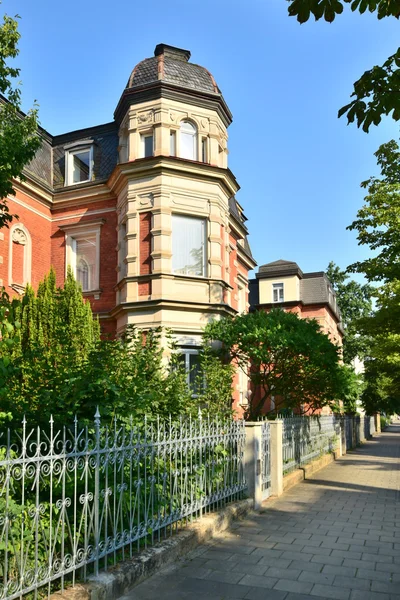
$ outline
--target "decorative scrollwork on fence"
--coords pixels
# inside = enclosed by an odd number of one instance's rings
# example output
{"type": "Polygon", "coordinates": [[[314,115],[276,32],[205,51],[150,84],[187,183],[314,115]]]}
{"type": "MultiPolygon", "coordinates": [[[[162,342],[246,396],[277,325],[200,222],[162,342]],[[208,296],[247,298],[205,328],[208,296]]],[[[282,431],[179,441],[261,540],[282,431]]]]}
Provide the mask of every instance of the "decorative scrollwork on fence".
{"type": "Polygon", "coordinates": [[[73,582],[76,576],[84,578],[90,570],[96,572],[169,535],[192,519],[227,502],[239,498],[245,488],[243,469],[245,430],[243,421],[224,421],[208,418],[163,421],[121,424],[115,420],[111,426],[102,426],[100,415],[97,411],[92,425],[79,429],[77,420],[69,427],[56,428],[51,418],[47,429],[30,428],[24,419],[21,432],[0,432],[0,600],[12,600],[40,589],[49,595],[57,581],[62,589],[68,577],[73,582]]]}

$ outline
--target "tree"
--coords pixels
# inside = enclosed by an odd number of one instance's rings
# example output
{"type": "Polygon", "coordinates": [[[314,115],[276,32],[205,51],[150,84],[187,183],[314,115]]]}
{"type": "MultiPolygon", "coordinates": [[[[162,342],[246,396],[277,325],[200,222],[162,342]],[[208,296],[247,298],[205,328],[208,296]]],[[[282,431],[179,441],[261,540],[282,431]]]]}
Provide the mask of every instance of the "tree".
{"type": "Polygon", "coordinates": [[[360,320],[359,324],[361,333],[370,336],[371,342],[369,359],[366,363],[366,376],[367,386],[363,396],[370,410],[373,401],[377,402],[376,410],[395,405],[400,413],[400,249],[400,153],[398,144],[394,140],[382,145],[375,154],[381,170],[381,177],[373,177],[361,184],[367,191],[363,207],[358,211],[356,220],[347,228],[357,231],[358,244],[368,246],[374,255],[349,266],[348,271],[363,273],[369,282],[379,282],[373,293],[376,299],[376,308],[372,316],[360,320]]]}
{"type": "Polygon", "coordinates": [[[335,263],[331,261],[328,266],[326,272],[328,278],[331,283],[336,294],[337,303],[341,313],[342,322],[345,332],[343,343],[343,362],[350,365],[357,356],[362,360],[365,356],[369,346],[369,337],[360,334],[358,324],[359,319],[369,316],[372,310],[372,302],[371,298],[373,291],[372,285],[364,284],[364,285],[350,279],[348,274],[340,269],[335,263]]]}
{"type": "Polygon", "coordinates": [[[36,105],[24,116],[21,111],[21,92],[19,84],[14,85],[15,78],[19,77],[20,69],[9,66],[9,60],[15,58],[19,52],[17,46],[20,37],[17,20],[5,15],[0,30],[0,94],[4,95],[0,97],[0,228],[9,224],[15,215],[10,214],[6,199],[8,195],[15,195],[12,180],[17,177],[23,178],[22,172],[25,165],[33,158],[41,143],[40,139],[37,134],[38,126],[36,105]]]}
{"type": "Polygon", "coordinates": [[[256,419],[267,411],[268,401],[272,394],[275,398],[275,410],[279,412],[283,408],[289,408],[301,412],[314,412],[327,405],[333,405],[343,392],[343,380],[341,368],[339,364],[339,350],[320,329],[318,323],[314,320],[299,319],[297,315],[277,309],[269,312],[259,311],[213,322],[207,325],[205,331],[205,339],[211,341],[219,341],[222,345],[220,352],[222,356],[226,355],[229,362],[248,373],[255,392],[252,397],[248,411],[249,418],[256,419]]]}
{"type": "MultiPolygon", "coordinates": [[[[371,124],[378,125],[383,115],[388,115],[392,112],[392,117],[396,120],[400,120],[400,48],[380,66],[374,66],[363,74],[354,84],[354,90],[351,96],[353,100],[339,110],[338,116],[347,115],[348,123],[357,122],[357,126],[368,132],[371,124]]],[[[290,16],[295,16],[300,23],[306,23],[313,14],[315,21],[323,18],[328,22],[333,22],[337,16],[343,13],[345,3],[349,4],[352,11],[358,11],[361,15],[367,11],[376,13],[377,18],[394,17],[398,19],[400,15],[400,6],[398,0],[289,0],[289,6],[288,11],[290,16]]]]}

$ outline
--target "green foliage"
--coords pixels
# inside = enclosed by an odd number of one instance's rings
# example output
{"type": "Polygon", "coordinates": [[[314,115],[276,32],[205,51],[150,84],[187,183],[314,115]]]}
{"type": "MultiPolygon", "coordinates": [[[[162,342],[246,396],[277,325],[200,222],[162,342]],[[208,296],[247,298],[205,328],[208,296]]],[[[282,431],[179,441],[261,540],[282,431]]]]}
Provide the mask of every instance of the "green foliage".
{"type": "Polygon", "coordinates": [[[372,308],[372,303],[371,298],[373,291],[372,286],[365,284],[361,284],[349,278],[348,274],[340,269],[335,263],[331,261],[328,266],[326,272],[328,278],[331,283],[336,294],[337,302],[340,311],[345,334],[343,341],[343,360],[345,364],[351,364],[355,357],[364,358],[369,348],[369,337],[365,335],[360,334],[358,323],[359,319],[367,317],[371,314],[372,308]]]}
{"type": "Polygon", "coordinates": [[[354,272],[363,273],[369,282],[376,282],[380,284],[374,291],[376,302],[376,309],[372,315],[359,321],[360,334],[370,337],[369,359],[366,363],[366,379],[367,385],[363,395],[363,403],[369,412],[380,410],[387,412],[396,412],[400,410],[400,234],[400,169],[399,161],[400,153],[398,144],[394,140],[381,146],[376,153],[378,163],[381,169],[381,177],[372,177],[361,185],[368,190],[364,202],[364,206],[358,211],[357,218],[348,228],[357,231],[359,244],[368,246],[373,253],[371,257],[353,264],[348,269],[354,272]]]}
{"type": "Polygon", "coordinates": [[[197,377],[196,387],[199,391],[197,398],[199,406],[211,415],[219,415],[223,417],[227,417],[232,416],[232,382],[234,374],[234,368],[232,364],[224,364],[216,352],[212,350],[210,346],[206,343],[200,355],[200,373],[197,377]]]}
{"type": "Polygon", "coordinates": [[[53,415],[56,423],[73,421],[75,416],[81,421],[92,422],[98,404],[103,418],[110,419],[115,416],[126,419],[133,415],[135,422],[141,422],[144,416],[166,418],[197,413],[199,405],[214,414],[230,415],[231,399],[232,366],[223,364],[206,347],[201,355],[202,374],[198,376],[198,393],[195,397],[187,384],[187,375],[179,357],[179,350],[168,333],[156,328],[145,333],[128,326],[123,338],[113,340],[101,340],[98,322],[93,317],[89,303],[84,301],[80,288],[69,270],[63,289],[56,287],[55,273],[52,269],[50,273],[39,285],[37,293],[28,285],[23,298],[10,301],[7,295],[3,294],[0,306],[0,325],[2,334],[0,344],[0,424],[11,420],[12,427],[18,427],[24,415],[29,422],[46,426],[53,415]],[[165,349],[170,355],[168,365],[165,359],[165,349]]]}
{"type": "Polygon", "coordinates": [[[236,365],[248,374],[255,389],[261,393],[259,397],[254,394],[250,405],[248,415],[252,420],[265,413],[267,400],[273,393],[277,412],[286,407],[301,412],[305,404],[305,410],[315,411],[326,405],[334,404],[336,399],[343,389],[343,380],[339,363],[339,350],[320,329],[317,321],[300,319],[294,314],[277,309],[268,313],[261,311],[237,316],[231,320],[225,319],[213,322],[206,327],[205,338],[209,340],[216,340],[222,343],[221,355],[228,355],[229,362],[236,365]]]}
{"type": "Polygon", "coordinates": [[[338,403],[334,412],[342,412],[342,410],[346,413],[356,413],[365,387],[363,376],[356,374],[353,368],[347,365],[343,365],[340,370],[340,375],[341,389],[338,396],[343,404],[338,403]]]}
{"type": "Polygon", "coordinates": [[[22,178],[22,171],[24,167],[34,156],[41,143],[37,133],[38,124],[37,119],[37,107],[35,106],[24,116],[21,112],[21,93],[19,85],[14,86],[14,80],[20,75],[20,70],[9,65],[9,60],[17,57],[19,51],[17,46],[20,37],[17,20],[5,15],[0,30],[0,93],[4,95],[4,99],[0,98],[0,228],[11,222],[14,216],[10,214],[6,200],[6,196],[15,194],[12,183],[12,179],[18,177],[22,178]]]}
{"type": "MultiPolygon", "coordinates": [[[[351,96],[353,100],[339,110],[338,116],[347,115],[348,123],[357,122],[357,126],[368,132],[371,124],[378,125],[381,121],[382,116],[391,114],[396,121],[400,120],[400,48],[385,61],[382,66],[375,66],[371,69],[366,71],[354,84],[354,90],[351,96]]],[[[328,22],[333,22],[337,16],[343,13],[345,3],[349,4],[352,11],[362,14],[368,11],[376,14],[378,19],[389,17],[399,18],[400,14],[399,0],[288,0],[290,5],[288,11],[290,16],[295,16],[300,23],[306,23],[312,15],[316,20],[323,19],[328,22]]]]}

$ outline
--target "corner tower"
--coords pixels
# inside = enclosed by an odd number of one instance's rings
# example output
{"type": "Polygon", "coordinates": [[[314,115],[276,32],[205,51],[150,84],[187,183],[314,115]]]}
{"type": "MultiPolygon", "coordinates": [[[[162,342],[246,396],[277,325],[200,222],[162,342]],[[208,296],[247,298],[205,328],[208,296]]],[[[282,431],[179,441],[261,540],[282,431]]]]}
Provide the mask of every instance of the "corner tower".
{"type": "Polygon", "coordinates": [[[133,69],[115,112],[115,120],[119,128],[119,164],[111,177],[110,184],[117,196],[118,230],[118,277],[115,315],[119,331],[131,322],[142,329],[159,325],[171,328],[179,345],[193,351],[200,341],[202,329],[211,318],[246,311],[248,306],[248,270],[255,266],[246,237],[245,215],[234,197],[239,187],[228,165],[228,128],[233,118],[214,78],[206,68],[189,62],[191,52],[160,43],[155,49],[154,56],[143,60],[133,69]]]}

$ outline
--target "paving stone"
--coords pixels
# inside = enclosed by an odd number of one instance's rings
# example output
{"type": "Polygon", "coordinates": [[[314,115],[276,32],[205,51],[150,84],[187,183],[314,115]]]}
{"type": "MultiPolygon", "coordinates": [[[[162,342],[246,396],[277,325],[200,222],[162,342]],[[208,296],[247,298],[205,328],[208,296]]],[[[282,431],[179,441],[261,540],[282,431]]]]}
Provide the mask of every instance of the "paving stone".
{"type": "Polygon", "coordinates": [[[290,568],[298,569],[298,570],[302,571],[306,571],[310,572],[319,573],[321,572],[323,567],[321,564],[313,562],[308,562],[300,560],[294,560],[289,564],[290,568]]]}
{"type": "Polygon", "coordinates": [[[331,555],[332,556],[336,556],[345,559],[352,559],[361,560],[362,553],[360,552],[337,550],[332,550],[331,555]]]}
{"type": "Polygon", "coordinates": [[[350,600],[391,600],[390,596],[389,594],[373,592],[371,591],[368,592],[364,590],[363,591],[359,590],[352,590],[350,600]]]}
{"type": "Polygon", "coordinates": [[[317,583],[321,584],[332,585],[335,576],[324,573],[318,573],[307,571],[302,571],[299,577],[299,581],[304,581],[312,583],[317,583]]]}
{"type": "Polygon", "coordinates": [[[292,560],[284,558],[282,554],[282,558],[266,557],[264,556],[260,558],[260,559],[256,566],[260,565],[261,566],[270,567],[274,567],[285,568],[289,567],[292,560]]]}
{"type": "Polygon", "coordinates": [[[343,561],[343,565],[347,567],[352,567],[366,569],[375,570],[377,563],[364,560],[348,559],[344,559],[343,561]]]}
{"type": "Polygon", "coordinates": [[[287,579],[280,579],[276,584],[274,588],[275,589],[281,590],[289,592],[304,594],[308,594],[311,590],[314,584],[307,582],[303,582],[295,581],[287,579]]]}
{"type": "Polygon", "coordinates": [[[283,579],[281,578],[296,580],[299,578],[301,571],[297,569],[288,568],[270,567],[264,575],[271,577],[275,577],[278,579],[283,579]]]}
{"type": "Polygon", "coordinates": [[[267,593],[264,588],[258,588],[254,587],[249,590],[245,596],[246,600],[285,600],[288,596],[287,592],[281,591],[279,590],[269,589],[267,593]]]}
{"type": "Polygon", "coordinates": [[[371,590],[375,592],[394,594],[400,594],[400,586],[398,582],[389,582],[377,581],[373,581],[372,583],[371,590]]]}
{"type": "Polygon", "coordinates": [[[372,581],[369,579],[363,579],[355,577],[339,576],[335,576],[334,580],[333,585],[345,588],[365,590],[369,591],[371,589],[371,585],[372,581]]]}
{"type": "Polygon", "coordinates": [[[357,570],[358,569],[349,567],[341,566],[337,566],[327,565],[323,567],[322,572],[328,574],[336,576],[340,576],[355,577],[356,575],[357,570]]]}
{"type": "Polygon", "coordinates": [[[358,578],[369,579],[379,581],[389,582],[394,579],[396,575],[392,576],[391,572],[388,572],[373,570],[357,569],[356,577],[358,578]]]}
{"type": "Polygon", "coordinates": [[[337,600],[347,600],[350,598],[350,594],[351,590],[349,589],[338,587],[334,587],[326,585],[319,584],[315,584],[311,591],[311,595],[314,596],[314,595],[337,600]]]}
{"type": "Polygon", "coordinates": [[[249,587],[245,585],[225,583],[201,579],[187,578],[179,584],[179,588],[175,588],[181,592],[188,592],[197,594],[212,595],[217,595],[230,598],[238,598],[240,599],[245,598],[246,593],[249,591],[249,587]]]}
{"type": "Polygon", "coordinates": [[[259,576],[250,574],[245,576],[239,581],[239,585],[254,587],[260,587],[270,589],[274,587],[278,580],[277,578],[268,577],[266,576],[259,576]]]}
{"type": "Polygon", "coordinates": [[[235,584],[239,582],[245,575],[244,571],[240,572],[226,572],[217,570],[211,571],[211,570],[204,576],[203,580],[204,579],[226,583],[230,583],[235,584]]]}
{"type": "Polygon", "coordinates": [[[378,555],[367,553],[363,553],[362,556],[362,560],[364,561],[377,562],[388,563],[393,562],[393,557],[390,556],[378,555]]]}
{"type": "Polygon", "coordinates": [[[316,562],[320,564],[327,565],[331,565],[338,566],[342,565],[343,561],[343,559],[339,557],[329,556],[324,556],[316,555],[312,557],[311,562],[316,562]]]}

